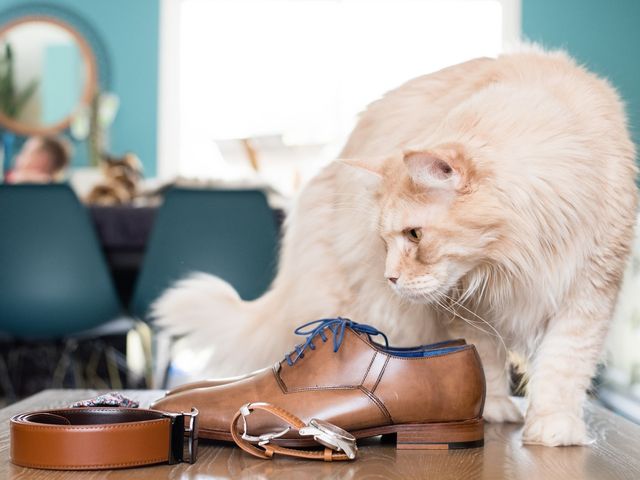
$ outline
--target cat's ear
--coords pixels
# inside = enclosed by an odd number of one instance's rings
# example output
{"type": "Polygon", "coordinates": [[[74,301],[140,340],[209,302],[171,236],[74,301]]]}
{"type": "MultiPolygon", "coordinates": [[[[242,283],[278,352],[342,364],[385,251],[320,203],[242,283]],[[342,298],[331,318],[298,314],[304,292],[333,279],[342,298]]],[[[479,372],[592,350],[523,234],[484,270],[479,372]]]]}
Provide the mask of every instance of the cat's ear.
{"type": "Polygon", "coordinates": [[[381,180],[383,176],[383,166],[382,162],[374,160],[345,159],[344,159],[338,159],[339,162],[359,170],[361,172],[375,181],[381,180]]]}
{"type": "Polygon", "coordinates": [[[409,151],[404,154],[404,163],[413,182],[417,185],[431,189],[454,190],[460,190],[465,183],[467,176],[467,163],[458,152],[443,150],[426,150],[422,151],[409,151]]]}

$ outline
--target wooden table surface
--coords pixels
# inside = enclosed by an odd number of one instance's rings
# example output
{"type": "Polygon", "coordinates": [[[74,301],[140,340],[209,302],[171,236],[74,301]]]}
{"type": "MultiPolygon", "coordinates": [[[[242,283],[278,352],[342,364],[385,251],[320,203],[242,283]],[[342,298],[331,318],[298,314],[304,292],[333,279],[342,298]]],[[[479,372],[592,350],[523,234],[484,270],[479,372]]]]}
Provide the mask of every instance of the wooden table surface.
{"type": "MultiPolygon", "coordinates": [[[[592,446],[551,448],[538,446],[521,446],[521,425],[487,424],[485,430],[485,448],[445,451],[397,451],[392,444],[383,444],[376,438],[359,442],[359,455],[356,461],[331,463],[286,459],[262,460],[252,457],[234,446],[201,440],[197,464],[160,465],[133,469],[81,472],[35,470],[16,466],[9,462],[9,442],[8,419],[17,413],[39,409],[66,406],[75,401],[92,397],[98,392],[85,390],[46,390],[25,400],[0,410],[0,479],[160,479],[199,480],[233,478],[261,479],[272,478],[301,479],[307,480],[319,478],[352,479],[415,479],[422,478],[445,479],[571,479],[640,479],[640,427],[594,404],[588,404],[587,418],[591,434],[596,440],[592,446]]],[[[143,407],[161,395],[161,391],[129,391],[126,395],[140,400],[143,407]]]]}

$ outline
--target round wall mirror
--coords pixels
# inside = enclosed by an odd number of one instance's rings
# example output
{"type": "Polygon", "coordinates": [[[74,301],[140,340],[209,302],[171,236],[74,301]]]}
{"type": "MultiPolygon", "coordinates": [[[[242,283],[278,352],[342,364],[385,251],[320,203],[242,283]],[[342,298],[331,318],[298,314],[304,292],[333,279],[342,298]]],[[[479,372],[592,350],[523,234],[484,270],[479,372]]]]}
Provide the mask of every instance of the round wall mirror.
{"type": "Polygon", "coordinates": [[[54,18],[38,16],[28,16],[13,21],[0,28],[0,125],[18,134],[25,135],[55,134],[68,127],[74,113],[81,107],[90,103],[96,89],[97,79],[96,60],[88,43],[75,29],[66,23],[54,18]]]}

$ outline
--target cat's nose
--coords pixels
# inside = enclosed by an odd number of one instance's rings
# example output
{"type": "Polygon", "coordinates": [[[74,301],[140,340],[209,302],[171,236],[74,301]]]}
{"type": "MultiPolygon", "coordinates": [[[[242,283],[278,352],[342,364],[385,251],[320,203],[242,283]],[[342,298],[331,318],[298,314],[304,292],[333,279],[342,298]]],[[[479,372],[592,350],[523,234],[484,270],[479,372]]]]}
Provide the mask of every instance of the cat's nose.
{"type": "Polygon", "coordinates": [[[396,283],[398,279],[398,277],[389,277],[387,278],[391,283],[396,284],[396,283]]]}

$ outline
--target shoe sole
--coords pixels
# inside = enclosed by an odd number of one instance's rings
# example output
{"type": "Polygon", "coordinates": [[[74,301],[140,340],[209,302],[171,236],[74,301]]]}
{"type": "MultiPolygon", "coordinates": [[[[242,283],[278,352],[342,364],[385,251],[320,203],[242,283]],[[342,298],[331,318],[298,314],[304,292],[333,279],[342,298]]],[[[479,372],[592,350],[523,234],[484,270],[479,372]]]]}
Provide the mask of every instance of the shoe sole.
{"type": "MultiPolygon", "coordinates": [[[[484,446],[484,421],[481,417],[475,419],[453,422],[417,424],[402,424],[373,427],[350,432],[357,439],[367,438],[382,435],[395,437],[396,448],[402,450],[443,450],[476,448],[484,446]]],[[[303,447],[318,446],[312,438],[280,438],[272,441],[277,444],[286,447],[303,447]]],[[[198,436],[205,439],[232,442],[231,434],[227,432],[207,429],[200,427],[198,436]]]]}

